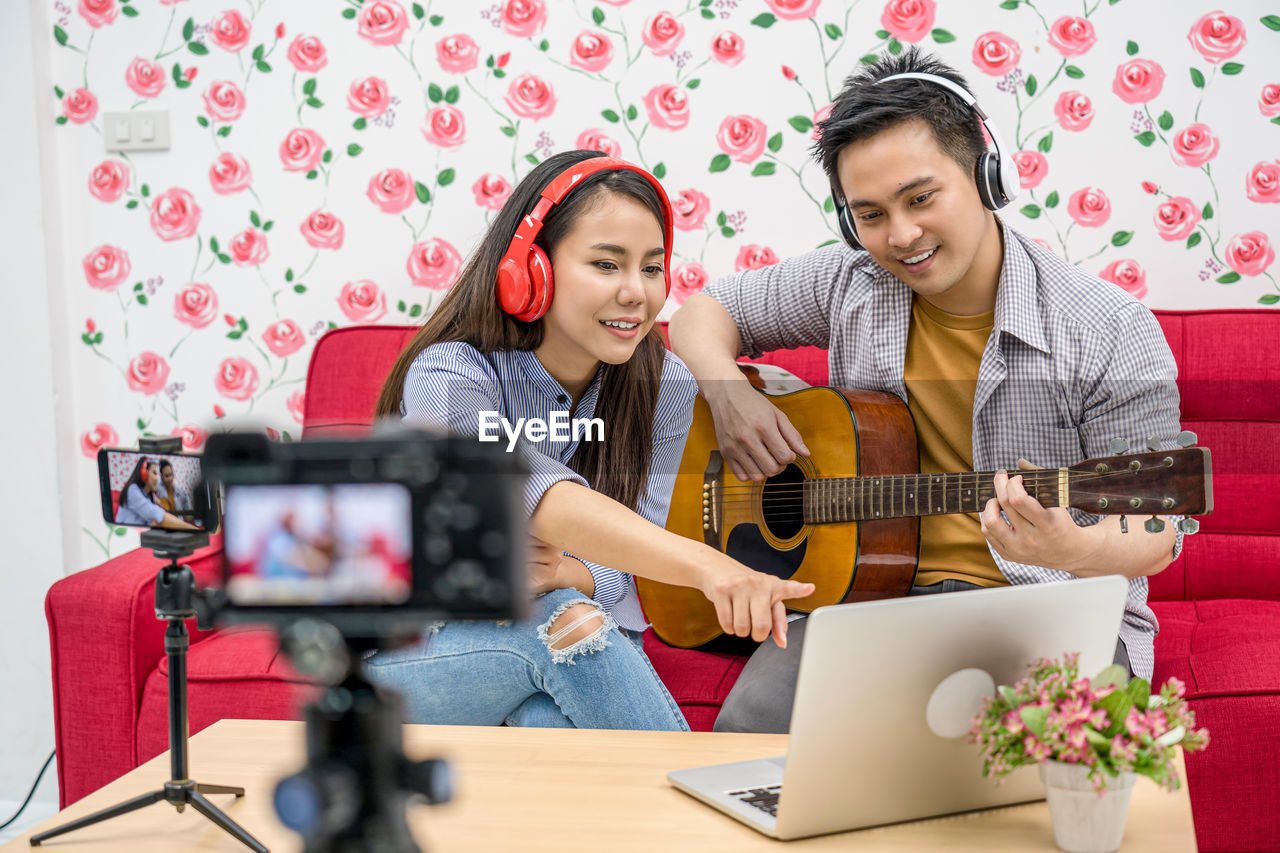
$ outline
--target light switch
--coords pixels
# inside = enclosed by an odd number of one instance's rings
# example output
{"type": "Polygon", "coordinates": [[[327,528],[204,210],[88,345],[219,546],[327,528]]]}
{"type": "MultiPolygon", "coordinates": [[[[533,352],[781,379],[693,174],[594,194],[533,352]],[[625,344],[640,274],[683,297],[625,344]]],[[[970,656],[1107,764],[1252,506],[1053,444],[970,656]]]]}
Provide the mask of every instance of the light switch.
{"type": "Polygon", "coordinates": [[[155,140],[155,120],[149,117],[142,117],[139,121],[139,140],[149,142],[155,140]]]}
{"type": "Polygon", "coordinates": [[[114,128],[114,137],[116,142],[127,143],[130,139],[130,123],[127,118],[120,118],[115,121],[114,128]]]}
{"type": "Polygon", "coordinates": [[[170,134],[169,113],[167,109],[103,111],[103,126],[106,131],[103,135],[106,151],[131,151],[168,150],[170,146],[170,134]]]}

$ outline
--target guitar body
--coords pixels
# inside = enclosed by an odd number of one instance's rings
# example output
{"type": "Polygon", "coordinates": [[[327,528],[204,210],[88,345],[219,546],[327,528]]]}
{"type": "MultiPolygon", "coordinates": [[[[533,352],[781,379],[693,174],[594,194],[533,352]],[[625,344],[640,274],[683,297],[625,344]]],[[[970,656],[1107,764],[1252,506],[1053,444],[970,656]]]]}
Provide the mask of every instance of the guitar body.
{"type": "MultiPolygon", "coordinates": [[[[893,394],[818,387],[770,398],[800,432],[812,456],[799,458],[779,475],[765,481],[770,487],[767,499],[763,483],[738,480],[720,457],[712,416],[701,395],[696,399],[693,425],[682,457],[666,528],[674,533],[704,542],[756,570],[816,585],[813,595],[787,603],[790,609],[809,613],[820,606],[907,595],[914,579],[918,547],[919,518],[892,518],[862,522],[806,524],[802,516],[801,482],[823,478],[918,472],[915,429],[907,406],[893,394]]],[[[659,637],[672,646],[691,648],[707,643],[723,634],[713,607],[699,590],[635,578],[644,611],[659,637]]]]}

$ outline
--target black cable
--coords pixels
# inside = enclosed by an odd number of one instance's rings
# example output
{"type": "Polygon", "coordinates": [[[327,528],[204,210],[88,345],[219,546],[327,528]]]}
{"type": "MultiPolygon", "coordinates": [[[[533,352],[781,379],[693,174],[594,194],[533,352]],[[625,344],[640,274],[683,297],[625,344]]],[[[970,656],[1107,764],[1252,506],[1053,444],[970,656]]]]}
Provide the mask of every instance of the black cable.
{"type": "Polygon", "coordinates": [[[23,802],[13,816],[0,825],[0,830],[4,829],[17,820],[29,803],[37,788],[45,772],[56,755],[56,750],[53,750],[44,764],[32,785],[31,788],[23,802]]]}

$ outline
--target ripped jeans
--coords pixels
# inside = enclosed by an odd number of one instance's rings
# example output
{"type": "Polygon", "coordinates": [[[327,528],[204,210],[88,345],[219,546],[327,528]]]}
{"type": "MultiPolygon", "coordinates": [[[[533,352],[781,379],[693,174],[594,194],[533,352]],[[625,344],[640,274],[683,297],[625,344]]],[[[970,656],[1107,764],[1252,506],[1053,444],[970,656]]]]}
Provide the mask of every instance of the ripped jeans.
{"type": "Polygon", "coordinates": [[[413,647],[376,653],[364,663],[371,682],[402,694],[407,722],[464,725],[499,725],[689,731],[687,722],[640,647],[640,634],[619,629],[608,614],[576,589],[558,589],[533,599],[527,621],[507,623],[483,622],[449,622],[429,632],[413,647]]]}

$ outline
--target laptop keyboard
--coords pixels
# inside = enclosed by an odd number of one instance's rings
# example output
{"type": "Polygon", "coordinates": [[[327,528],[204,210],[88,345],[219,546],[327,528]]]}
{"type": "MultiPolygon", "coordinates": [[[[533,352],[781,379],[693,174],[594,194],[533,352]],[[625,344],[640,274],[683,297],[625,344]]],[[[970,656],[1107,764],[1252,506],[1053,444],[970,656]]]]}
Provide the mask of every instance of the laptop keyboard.
{"type": "Polygon", "coordinates": [[[759,809],[776,818],[778,803],[782,786],[777,784],[772,786],[759,787],[728,792],[728,796],[734,797],[742,802],[759,809]]]}

